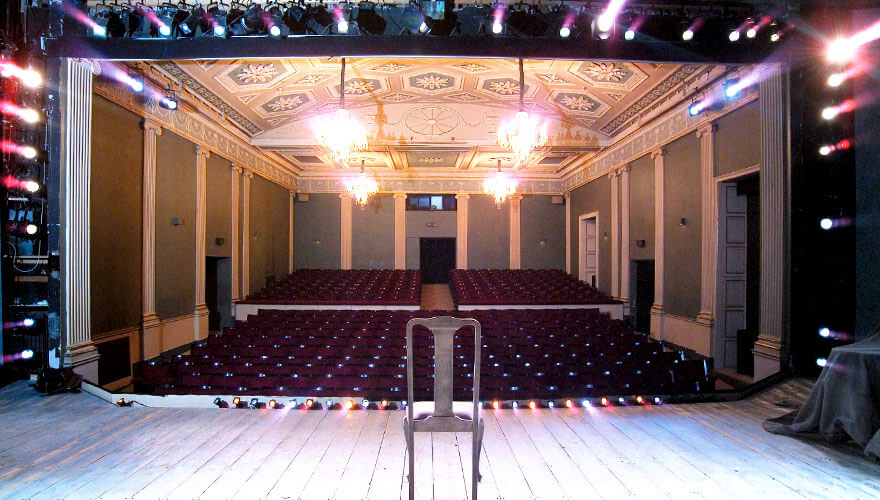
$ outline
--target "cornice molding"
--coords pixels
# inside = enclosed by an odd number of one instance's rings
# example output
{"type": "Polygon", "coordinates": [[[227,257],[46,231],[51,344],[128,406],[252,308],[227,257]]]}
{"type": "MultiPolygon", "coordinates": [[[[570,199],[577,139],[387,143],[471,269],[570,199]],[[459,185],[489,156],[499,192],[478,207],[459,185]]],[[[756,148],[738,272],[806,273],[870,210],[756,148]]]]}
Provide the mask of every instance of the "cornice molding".
{"type": "MultiPolygon", "coordinates": [[[[393,178],[383,177],[376,179],[381,193],[470,194],[484,194],[483,187],[484,178],[462,179],[439,179],[393,178]]],[[[320,178],[316,177],[298,178],[297,185],[297,191],[305,193],[338,193],[346,191],[342,178],[336,177],[320,178]]],[[[518,182],[518,193],[525,194],[558,195],[563,193],[562,182],[555,180],[531,180],[518,182]]]]}
{"type": "Polygon", "coordinates": [[[658,149],[688,134],[696,131],[756,100],[758,97],[756,89],[747,95],[714,114],[707,114],[691,117],[687,112],[688,103],[686,102],[672,109],[661,119],[643,131],[607,149],[588,162],[581,168],[562,179],[562,191],[571,191],[647,154],[653,154],[658,149]]]}
{"type": "Polygon", "coordinates": [[[266,158],[264,153],[230,134],[221,128],[206,122],[202,118],[183,108],[173,111],[162,108],[153,100],[141,101],[141,96],[116,83],[101,79],[95,79],[93,88],[95,93],[136,114],[190,140],[198,146],[214,152],[246,168],[271,181],[293,190],[297,190],[297,182],[294,176],[266,158]]]}

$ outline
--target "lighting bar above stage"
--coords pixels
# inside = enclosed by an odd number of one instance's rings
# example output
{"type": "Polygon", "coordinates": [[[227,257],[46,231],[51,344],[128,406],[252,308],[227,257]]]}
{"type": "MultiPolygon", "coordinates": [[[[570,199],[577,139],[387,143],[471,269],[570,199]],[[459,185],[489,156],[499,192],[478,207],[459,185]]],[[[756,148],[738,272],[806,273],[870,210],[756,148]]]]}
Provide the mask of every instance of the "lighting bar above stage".
{"type": "Polygon", "coordinates": [[[305,35],[276,39],[266,36],[245,36],[225,38],[209,37],[178,39],[99,38],[72,36],[44,40],[47,54],[53,57],[97,58],[112,60],[226,59],[260,57],[414,57],[511,58],[577,60],[597,59],[601,60],[669,63],[755,64],[765,62],[794,62],[812,58],[822,53],[823,47],[796,33],[789,33],[781,43],[763,43],[755,42],[731,44],[716,41],[694,42],[646,41],[614,41],[586,38],[579,39],[523,38],[472,36],[441,37],[402,35],[359,36],[305,35]]]}

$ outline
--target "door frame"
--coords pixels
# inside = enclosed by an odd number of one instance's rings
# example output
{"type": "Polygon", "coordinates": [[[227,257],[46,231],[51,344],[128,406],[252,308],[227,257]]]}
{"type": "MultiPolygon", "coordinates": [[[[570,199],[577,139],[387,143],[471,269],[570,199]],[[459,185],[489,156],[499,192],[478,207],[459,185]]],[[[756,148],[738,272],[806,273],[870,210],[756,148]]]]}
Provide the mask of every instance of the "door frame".
{"type": "Polygon", "coordinates": [[[726,363],[723,326],[724,303],[723,305],[724,291],[723,287],[724,283],[721,253],[723,246],[722,240],[724,236],[720,230],[720,222],[722,215],[721,208],[724,185],[757,174],[760,182],[760,165],[755,165],[713,178],[714,179],[715,207],[715,215],[711,229],[714,235],[715,253],[715,262],[713,263],[715,274],[713,282],[715,288],[713,292],[714,298],[713,317],[710,342],[711,354],[715,361],[715,366],[722,369],[726,363]]]}
{"type": "Polygon", "coordinates": [[[589,212],[578,217],[578,279],[589,283],[586,271],[586,224],[589,219],[593,219],[595,224],[595,244],[596,252],[595,285],[598,290],[600,283],[600,263],[599,230],[599,211],[589,212]]]}

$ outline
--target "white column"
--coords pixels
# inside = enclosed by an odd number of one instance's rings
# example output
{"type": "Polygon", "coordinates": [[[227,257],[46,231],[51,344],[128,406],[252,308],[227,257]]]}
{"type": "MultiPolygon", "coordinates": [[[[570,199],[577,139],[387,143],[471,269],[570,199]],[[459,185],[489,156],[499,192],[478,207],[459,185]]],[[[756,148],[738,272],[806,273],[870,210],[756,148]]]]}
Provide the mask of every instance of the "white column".
{"type": "Polygon", "coordinates": [[[155,249],[156,220],[155,207],[157,164],[156,150],[157,146],[157,138],[162,132],[161,126],[149,119],[145,119],[143,123],[144,135],[142,217],[142,314],[141,349],[143,359],[149,359],[161,354],[162,346],[160,327],[160,319],[156,311],[155,282],[155,249]]]}
{"type": "Polygon", "coordinates": [[[510,196],[509,213],[509,269],[521,269],[521,203],[523,196],[522,194],[515,194],[510,196]]]}
{"type": "Polygon", "coordinates": [[[761,264],[760,287],[760,329],[758,338],[754,345],[754,379],[759,380],[779,371],[787,356],[785,330],[787,319],[786,287],[788,283],[788,269],[786,263],[789,242],[787,238],[785,221],[787,216],[786,191],[787,176],[786,172],[788,123],[788,89],[787,76],[779,66],[772,66],[759,84],[759,102],[761,117],[762,149],[760,188],[761,243],[760,258],[761,264]]]}
{"type": "Polygon", "coordinates": [[[71,368],[95,384],[98,380],[98,351],[91,339],[90,306],[90,171],[92,100],[92,74],[90,70],[72,59],[66,59],[64,64],[61,94],[62,143],[61,148],[61,168],[64,192],[62,197],[64,208],[62,223],[63,236],[61,278],[63,288],[62,297],[63,311],[62,322],[64,334],[63,355],[63,365],[71,368]]]}
{"type": "Polygon", "coordinates": [[[616,170],[608,173],[611,183],[611,294],[613,298],[619,298],[620,294],[620,244],[619,240],[620,236],[619,227],[619,188],[618,173],[616,170]]]}
{"type": "Polygon", "coordinates": [[[456,269],[467,269],[468,263],[468,206],[469,194],[456,194],[457,206],[456,244],[456,269]]]}
{"type": "Polygon", "coordinates": [[[406,269],[406,201],[407,195],[404,193],[393,193],[394,205],[394,269],[406,269]]]}
{"type": "Polygon", "coordinates": [[[564,193],[565,213],[565,269],[566,273],[571,274],[571,210],[571,194],[567,192],[564,193]]]}
{"type": "Polygon", "coordinates": [[[655,225],[654,237],[655,243],[654,257],[655,263],[655,283],[654,302],[651,309],[651,318],[650,331],[651,335],[657,338],[663,338],[663,301],[664,279],[664,245],[665,183],[664,152],[661,147],[651,152],[651,157],[654,161],[655,187],[655,201],[654,205],[655,225]]]}
{"type": "Polygon", "coordinates": [[[340,269],[352,269],[352,198],[346,193],[339,193],[340,201],[341,239],[340,237],[341,247],[341,258],[340,269]]]}
{"type": "Polygon", "coordinates": [[[196,267],[194,333],[194,340],[197,341],[208,337],[209,331],[209,311],[206,305],[205,290],[206,262],[206,235],[207,213],[206,209],[207,181],[206,163],[210,155],[210,151],[203,147],[197,145],[196,152],[196,220],[195,226],[196,232],[196,267]]]}
{"type": "Polygon", "coordinates": [[[239,221],[240,179],[243,169],[235,164],[230,164],[231,178],[231,265],[231,299],[233,303],[233,309],[235,301],[240,300],[240,277],[239,272],[240,268],[239,259],[239,221]]]}
{"type": "Polygon", "coordinates": [[[250,287],[249,273],[250,263],[250,254],[249,250],[250,234],[250,186],[253,173],[246,170],[242,174],[242,215],[241,230],[242,234],[241,241],[242,248],[241,253],[241,291],[240,298],[245,298],[249,295],[250,287]]]}
{"type": "Polygon", "coordinates": [[[294,262],[295,226],[294,222],[295,208],[294,206],[295,202],[296,192],[292,190],[289,193],[289,217],[288,240],[289,247],[288,258],[288,272],[293,273],[295,266],[294,262]]]}
{"type": "Polygon", "coordinates": [[[631,166],[628,164],[620,168],[620,185],[621,215],[620,232],[621,236],[620,251],[620,299],[624,304],[624,314],[628,315],[630,311],[629,303],[630,293],[630,212],[629,173],[631,166]]]}
{"type": "Polygon", "coordinates": [[[701,165],[701,215],[702,219],[701,230],[702,241],[701,248],[701,300],[700,311],[697,316],[697,322],[711,329],[714,319],[715,289],[716,278],[717,220],[717,214],[716,191],[714,179],[714,131],[716,126],[712,123],[708,123],[697,130],[696,135],[700,139],[701,149],[700,159],[701,165]]]}

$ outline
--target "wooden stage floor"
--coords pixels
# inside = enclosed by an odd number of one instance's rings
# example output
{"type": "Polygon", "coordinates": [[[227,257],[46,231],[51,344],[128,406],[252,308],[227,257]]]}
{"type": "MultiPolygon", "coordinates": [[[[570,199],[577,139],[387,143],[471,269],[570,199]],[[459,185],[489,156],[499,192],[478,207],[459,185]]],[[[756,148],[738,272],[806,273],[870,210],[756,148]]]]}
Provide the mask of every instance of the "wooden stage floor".
{"type": "MultiPolygon", "coordinates": [[[[211,498],[294,498],[315,499],[406,498],[405,453],[400,411],[281,411],[115,407],[85,393],[42,397],[22,381],[0,389],[0,498],[211,498]]],[[[801,402],[810,386],[805,380],[794,380],[741,402],[575,410],[559,409],[484,411],[486,427],[480,498],[663,498],[738,498],[746,500],[786,498],[880,498],[880,465],[863,457],[855,446],[842,446],[769,434],[761,428],[762,419],[786,413],[779,401],[801,402]]],[[[416,448],[416,495],[421,498],[464,499],[470,494],[470,440],[468,434],[417,435],[416,448]]]]}

